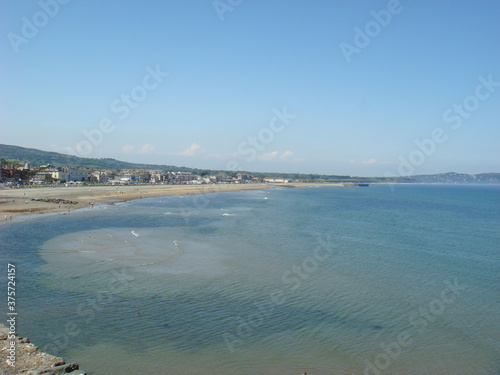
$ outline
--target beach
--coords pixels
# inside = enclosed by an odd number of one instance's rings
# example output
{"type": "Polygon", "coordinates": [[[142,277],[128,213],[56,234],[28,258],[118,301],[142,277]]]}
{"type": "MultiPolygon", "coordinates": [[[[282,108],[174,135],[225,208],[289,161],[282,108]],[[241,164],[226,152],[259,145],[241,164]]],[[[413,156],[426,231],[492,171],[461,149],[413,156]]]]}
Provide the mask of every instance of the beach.
{"type": "MultiPolygon", "coordinates": [[[[10,221],[19,216],[36,214],[66,212],[99,204],[111,204],[145,198],[165,196],[226,192],[233,192],[247,190],[259,190],[286,186],[291,187],[311,186],[316,184],[297,183],[293,184],[271,184],[258,183],[252,184],[180,185],[140,185],[118,186],[53,186],[41,187],[7,188],[0,189],[0,221],[10,221]]],[[[341,184],[327,184],[332,187],[341,184]]]]}

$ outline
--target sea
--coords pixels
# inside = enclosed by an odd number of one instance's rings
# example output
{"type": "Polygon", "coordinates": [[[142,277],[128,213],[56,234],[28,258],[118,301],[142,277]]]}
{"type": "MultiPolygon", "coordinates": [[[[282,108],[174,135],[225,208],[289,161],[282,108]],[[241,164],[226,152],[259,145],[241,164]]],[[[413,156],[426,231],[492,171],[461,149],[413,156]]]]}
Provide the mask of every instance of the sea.
{"type": "MultiPolygon", "coordinates": [[[[7,263],[16,267],[16,330],[45,351],[77,363],[90,375],[188,374],[193,375],[307,374],[392,375],[500,375],[500,296],[499,291],[500,185],[373,185],[369,187],[302,187],[151,198],[32,218],[0,226],[0,257],[2,290],[7,288],[7,263]]],[[[8,317],[6,297],[0,307],[5,325],[8,317]]]]}

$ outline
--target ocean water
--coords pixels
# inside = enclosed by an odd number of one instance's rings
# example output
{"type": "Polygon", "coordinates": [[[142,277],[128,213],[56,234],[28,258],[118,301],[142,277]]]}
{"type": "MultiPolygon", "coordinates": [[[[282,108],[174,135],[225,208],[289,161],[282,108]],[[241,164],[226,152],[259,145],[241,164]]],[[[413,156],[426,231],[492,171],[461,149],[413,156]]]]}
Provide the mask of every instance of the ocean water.
{"type": "MultiPolygon", "coordinates": [[[[52,354],[63,355],[68,362],[77,362],[90,374],[301,374],[304,370],[311,374],[429,375],[434,374],[492,375],[500,373],[499,258],[500,186],[400,185],[393,189],[383,185],[366,188],[318,187],[152,198],[0,226],[0,264],[15,263],[17,268],[18,332],[52,354]]],[[[6,285],[6,269],[1,277],[6,285]]],[[[3,317],[7,306],[0,306],[3,317]]]]}

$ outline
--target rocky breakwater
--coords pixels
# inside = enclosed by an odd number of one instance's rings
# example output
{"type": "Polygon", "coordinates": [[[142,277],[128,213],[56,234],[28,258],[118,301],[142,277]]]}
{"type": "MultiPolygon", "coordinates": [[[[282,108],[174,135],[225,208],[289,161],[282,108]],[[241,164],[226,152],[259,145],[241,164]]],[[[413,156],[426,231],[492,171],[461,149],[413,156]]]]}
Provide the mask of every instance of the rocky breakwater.
{"type": "Polygon", "coordinates": [[[85,375],[85,372],[79,370],[79,365],[75,363],[70,364],[66,364],[63,358],[50,355],[41,351],[38,347],[31,343],[28,338],[23,338],[15,334],[10,333],[8,328],[0,324],[0,375],[60,375],[64,374],[77,375],[85,375]]]}
{"type": "Polygon", "coordinates": [[[59,198],[55,199],[56,198],[34,198],[30,201],[42,202],[60,204],[71,204],[75,205],[79,203],[78,202],[59,198]]]}

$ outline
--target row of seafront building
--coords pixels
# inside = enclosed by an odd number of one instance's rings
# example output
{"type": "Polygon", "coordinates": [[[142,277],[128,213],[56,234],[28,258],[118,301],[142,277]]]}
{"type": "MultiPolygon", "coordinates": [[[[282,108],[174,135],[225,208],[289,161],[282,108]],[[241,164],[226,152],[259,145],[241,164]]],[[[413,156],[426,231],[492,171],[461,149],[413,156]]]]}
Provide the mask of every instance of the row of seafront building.
{"type": "Polygon", "coordinates": [[[0,183],[16,185],[71,184],[75,183],[108,184],[114,185],[127,184],[186,184],[255,183],[269,182],[278,183],[285,183],[290,181],[277,178],[265,179],[253,176],[247,173],[220,173],[212,175],[204,173],[198,174],[193,172],[138,169],[99,169],[68,167],[61,167],[52,165],[30,166],[26,164],[22,167],[15,167],[11,165],[5,165],[1,167],[0,176],[0,183]]]}

